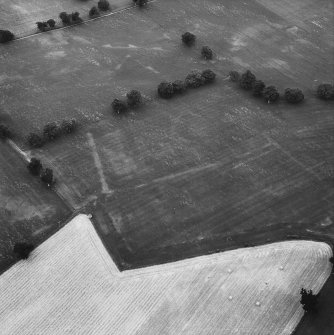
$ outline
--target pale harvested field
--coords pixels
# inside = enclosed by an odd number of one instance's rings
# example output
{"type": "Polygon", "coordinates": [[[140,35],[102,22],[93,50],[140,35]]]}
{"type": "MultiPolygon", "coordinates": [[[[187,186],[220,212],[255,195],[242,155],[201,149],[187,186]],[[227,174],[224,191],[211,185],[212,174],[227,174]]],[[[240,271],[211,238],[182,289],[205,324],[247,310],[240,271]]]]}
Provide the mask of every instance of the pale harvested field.
{"type": "Polygon", "coordinates": [[[86,216],[80,215],[36,249],[29,260],[18,263],[0,277],[0,321],[2,334],[155,334],[291,334],[303,315],[303,311],[299,302],[299,291],[302,286],[318,292],[330,274],[331,265],[328,259],[332,253],[330,247],[324,243],[305,241],[291,241],[203,256],[168,264],[121,272],[117,268],[103,246],[90,221],[86,216]]]}

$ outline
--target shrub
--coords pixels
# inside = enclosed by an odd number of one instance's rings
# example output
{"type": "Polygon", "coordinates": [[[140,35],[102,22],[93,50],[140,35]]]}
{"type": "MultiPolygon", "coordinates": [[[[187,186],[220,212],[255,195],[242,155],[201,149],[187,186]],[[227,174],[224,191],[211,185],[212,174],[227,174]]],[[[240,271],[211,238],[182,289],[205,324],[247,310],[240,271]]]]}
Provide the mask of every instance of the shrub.
{"type": "Polygon", "coordinates": [[[38,148],[43,146],[44,142],[43,138],[37,134],[35,133],[30,133],[28,136],[27,141],[30,146],[34,148],[38,148]]]}
{"type": "Polygon", "coordinates": [[[300,292],[301,296],[301,300],[300,301],[303,306],[303,309],[307,312],[313,313],[317,312],[318,298],[318,296],[313,294],[312,290],[307,291],[303,287],[300,292]]]}
{"type": "Polygon", "coordinates": [[[179,94],[184,93],[186,90],[186,85],[184,81],[180,80],[177,80],[172,83],[173,88],[173,92],[179,94]]]}
{"type": "Polygon", "coordinates": [[[89,17],[96,17],[100,15],[98,8],[95,6],[94,6],[90,9],[89,13],[89,17]]]}
{"type": "Polygon", "coordinates": [[[334,97],[334,89],[333,85],[326,83],[324,84],[320,84],[317,88],[317,96],[321,99],[326,100],[333,99],[334,97]]]}
{"type": "Polygon", "coordinates": [[[110,5],[109,1],[105,0],[99,0],[98,4],[98,8],[103,11],[108,11],[110,9],[110,5]]]}
{"type": "Polygon", "coordinates": [[[235,71],[230,71],[229,73],[229,77],[230,81],[235,82],[239,82],[240,80],[240,76],[239,72],[235,71]]]}
{"type": "Polygon", "coordinates": [[[48,27],[48,26],[47,22],[36,22],[37,27],[40,31],[44,32],[48,27]]]}
{"type": "Polygon", "coordinates": [[[65,12],[61,12],[59,15],[59,17],[64,25],[67,25],[71,23],[71,16],[65,12]]]}
{"type": "Polygon", "coordinates": [[[80,13],[78,12],[72,12],[74,13],[70,14],[71,19],[73,23],[76,23],[84,21],[80,18],[80,13]]]}
{"type": "Polygon", "coordinates": [[[173,84],[169,82],[162,82],[158,85],[157,92],[158,90],[158,95],[162,98],[167,99],[171,98],[174,94],[174,91],[173,84]]]}
{"type": "Polygon", "coordinates": [[[211,70],[209,69],[207,69],[203,71],[201,75],[202,75],[202,78],[204,78],[205,83],[210,83],[214,82],[215,78],[216,78],[216,74],[211,70]]]}
{"type": "Polygon", "coordinates": [[[114,112],[119,114],[127,111],[127,104],[123,101],[118,99],[114,99],[112,103],[112,108],[114,112]]]}
{"type": "Polygon", "coordinates": [[[194,70],[187,75],[185,79],[186,86],[192,88],[197,88],[205,84],[205,78],[203,77],[201,72],[197,70],[194,70]]]}
{"type": "Polygon", "coordinates": [[[196,37],[195,35],[189,32],[186,32],[181,36],[182,40],[183,43],[188,46],[192,46],[195,43],[196,37]]]}
{"type": "Polygon", "coordinates": [[[61,124],[61,128],[62,132],[68,134],[73,132],[76,128],[77,124],[75,119],[64,119],[61,124]]]}
{"type": "Polygon", "coordinates": [[[130,107],[135,107],[139,106],[142,102],[142,97],[140,92],[136,90],[131,90],[131,91],[127,93],[127,102],[130,107]]]}
{"type": "Polygon", "coordinates": [[[284,96],[287,102],[292,103],[299,103],[303,101],[304,99],[304,95],[301,90],[297,88],[295,89],[291,88],[287,88],[286,90],[285,88],[284,96]]]}
{"type": "Polygon", "coordinates": [[[0,124],[0,139],[4,140],[11,137],[12,135],[11,131],[10,130],[6,125],[2,124],[0,124]]]}
{"type": "Polygon", "coordinates": [[[19,243],[15,243],[13,250],[14,253],[21,259],[28,259],[29,256],[32,251],[33,251],[34,247],[32,244],[21,242],[17,242],[19,243]]]}
{"type": "Polygon", "coordinates": [[[53,184],[54,182],[53,173],[52,169],[48,168],[47,168],[43,170],[41,174],[41,180],[49,186],[53,184]]]}
{"type": "Polygon", "coordinates": [[[213,58],[213,52],[211,48],[207,46],[203,46],[201,52],[202,55],[205,59],[210,60],[213,58]]]}
{"type": "Polygon", "coordinates": [[[263,81],[261,80],[256,80],[255,82],[254,80],[253,87],[253,96],[259,97],[262,96],[264,88],[265,88],[265,85],[263,81]]]}
{"type": "Polygon", "coordinates": [[[246,90],[251,90],[256,79],[255,75],[249,70],[246,71],[246,72],[241,75],[240,82],[240,87],[246,90]]]}
{"type": "Polygon", "coordinates": [[[270,103],[277,101],[279,98],[279,93],[275,86],[269,86],[264,89],[263,94],[264,97],[267,102],[270,103]]]}
{"type": "Polygon", "coordinates": [[[46,124],[43,129],[43,134],[45,138],[51,141],[55,139],[59,136],[61,132],[61,128],[60,128],[58,123],[56,122],[50,122],[46,124]]]}
{"type": "Polygon", "coordinates": [[[56,21],[52,19],[50,19],[47,21],[47,25],[48,24],[50,28],[54,28],[56,24],[56,21]]]}
{"type": "Polygon", "coordinates": [[[35,158],[31,158],[30,162],[28,163],[27,167],[30,173],[36,176],[40,175],[40,174],[42,170],[42,166],[41,161],[35,158]]]}
{"type": "Polygon", "coordinates": [[[8,30],[0,30],[0,43],[5,43],[13,40],[14,38],[14,34],[8,30]]]}

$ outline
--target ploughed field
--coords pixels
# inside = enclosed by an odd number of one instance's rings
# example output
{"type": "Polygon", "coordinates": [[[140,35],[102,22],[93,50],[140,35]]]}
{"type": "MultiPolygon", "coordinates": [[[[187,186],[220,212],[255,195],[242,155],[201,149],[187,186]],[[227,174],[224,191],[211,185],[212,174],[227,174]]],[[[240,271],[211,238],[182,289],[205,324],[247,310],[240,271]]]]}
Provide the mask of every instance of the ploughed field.
{"type": "Polygon", "coordinates": [[[329,258],[332,254],[331,248],[325,243],[309,241],[289,241],[197,257],[172,263],[120,272],[104,247],[89,219],[83,215],[79,215],[35,250],[27,261],[20,261],[0,277],[0,320],[3,335],[16,334],[111,334],[171,334],[291,334],[304,313],[300,301],[300,287],[310,287],[316,295],[329,276],[332,268],[329,258]]]}
{"type": "Polygon", "coordinates": [[[1,46],[1,63],[5,70],[0,75],[1,94],[0,105],[2,117],[8,121],[17,135],[15,141],[25,150],[30,150],[24,141],[30,131],[40,131],[47,122],[75,117],[81,126],[76,134],[64,137],[37,150],[31,150],[30,154],[41,159],[44,164],[53,168],[57,179],[57,192],[69,208],[92,212],[95,226],[107,247],[121,268],[131,268],[164,262],[226,249],[297,237],[324,239],[333,237],[334,201],[333,173],[334,125],[333,103],[320,101],[314,95],[314,89],[318,83],[331,81],[333,77],[333,18],[331,2],[322,1],[320,6],[311,1],[284,1],[280,7],[273,1],[248,1],[244,4],[233,1],[189,1],[155,1],[142,10],[135,8],[85,24],[42,34],[1,46]],[[226,80],[229,70],[244,71],[250,69],[268,85],[276,85],[281,92],[287,87],[301,87],[307,99],[299,106],[289,105],[283,101],[271,106],[226,80]],[[167,101],[157,98],[156,88],[160,81],[182,79],[192,70],[210,68],[218,74],[216,82],[167,101]],[[115,116],[109,105],[114,98],[122,97],[132,89],[138,89],[145,97],[144,106],[123,116],[115,116]],[[197,35],[196,46],[190,49],[181,45],[180,36],[186,30],[197,35]],[[209,45],[216,54],[212,61],[204,61],[199,54],[202,45],[209,45]]]}

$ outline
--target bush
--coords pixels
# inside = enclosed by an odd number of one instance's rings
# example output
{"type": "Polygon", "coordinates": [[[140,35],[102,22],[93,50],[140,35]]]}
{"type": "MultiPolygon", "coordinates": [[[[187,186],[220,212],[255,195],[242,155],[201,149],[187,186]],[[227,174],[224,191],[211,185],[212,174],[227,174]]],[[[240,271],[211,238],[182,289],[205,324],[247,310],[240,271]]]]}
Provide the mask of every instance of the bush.
{"type": "Polygon", "coordinates": [[[290,103],[299,103],[303,101],[304,99],[304,95],[301,90],[297,88],[296,89],[290,88],[286,88],[284,94],[285,100],[290,103]]]}
{"type": "Polygon", "coordinates": [[[44,32],[48,27],[48,26],[47,22],[36,22],[37,27],[40,31],[44,32]]]}
{"type": "Polygon", "coordinates": [[[41,161],[35,158],[31,158],[30,162],[28,163],[27,167],[30,173],[36,176],[40,175],[40,174],[42,170],[42,166],[41,161]]]}
{"type": "Polygon", "coordinates": [[[307,312],[313,313],[317,312],[318,302],[318,296],[313,294],[312,290],[307,291],[303,287],[300,292],[301,296],[302,296],[300,301],[303,306],[303,309],[307,312]]]}
{"type": "Polygon", "coordinates": [[[270,103],[277,101],[279,98],[279,93],[275,86],[269,86],[264,89],[263,94],[264,97],[267,102],[270,103]]]}
{"type": "Polygon", "coordinates": [[[211,70],[209,69],[207,69],[203,71],[201,75],[202,75],[202,78],[204,78],[205,83],[210,83],[214,82],[215,78],[216,78],[216,74],[211,70]]]}
{"type": "Polygon", "coordinates": [[[98,8],[95,6],[94,6],[90,9],[89,13],[89,17],[96,17],[100,15],[98,8]]]}
{"type": "Polygon", "coordinates": [[[14,38],[14,34],[8,30],[0,30],[0,43],[5,43],[13,40],[14,38]]]}
{"type": "Polygon", "coordinates": [[[50,28],[54,28],[56,24],[56,21],[52,19],[50,19],[47,21],[47,25],[48,24],[50,28]]]}
{"type": "Polygon", "coordinates": [[[195,43],[196,37],[195,35],[189,32],[185,32],[182,36],[182,41],[185,45],[190,46],[191,46],[195,43]]]}
{"type": "Polygon", "coordinates": [[[256,80],[255,82],[254,80],[253,87],[253,96],[259,97],[262,96],[264,88],[265,88],[265,85],[263,81],[261,80],[256,80]]]}
{"type": "Polygon", "coordinates": [[[162,82],[158,85],[157,92],[158,90],[158,95],[162,98],[167,99],[172,98],[173,94],[174,96],[174,91],[173,84],[169,82],[162,82]]]}
{"type": "Polygon", "coordinates": [[[239,82],[240,80],[240,76],[239,72],[235,71],[230,71],[229,73],[229,77],[230,81],[235,82],[239,82]]]}
{"type": "Polygon", "coordinates": [[[197,70],[194,70],[187,75],[185,79],[186,86],[192,88],[197,88],[205,84],[205,78],[203,77],[201,72],[197,70]]]}
{"type": "Polygon", "coordinates": [[[118,99],[114,99],[112,103],[112,108],[114,112],[119,114],[127,111],[127,104],[123,101],[118,99]]]}
{"type": "Polygon", "coordinates": [[[30,133],[28,136],[27,141],[30,146],[34,148],[38,148],[43,146],[44,142],[43,138],[37,134],[35,133],[30,133]]]}
{"type": "Polygon", "coordinates": [[[80,17],[80,13],[78,12],[72,12],[74,13],[70,14],[70,17],[73,23],[78,23],[83,21],[80,17]]]}
{"type": "Polygon", "coordinates": [[[207,46],[203,46],[201,52],[202,55],[205,59],[210,60],[213,58],[213,52],[211,48],[207,46]]]}
{"type": "Polygon", "coordinates": [[[98,8],[102,11],[108,11],[110,9],[110,5],[109,1],[105,0],[99,0],[98,4],[98,8]]]}
{"type": "Polygon", "coordinates": [[[28,258],[30,254],[34,249],[34,246],[31,244],[26,243],[22,242],[19,242],[14,245],[13,252],[21,259],[28,259],[28,258]]]}
{"type": "Polygon", "coordinates": [[[327,100],[334,99],[334,89],[333,85],[327,83],[325,84],[320,84],[317,88],[317,95],[320,99],[327,100]]]}
{"type": "Polygon", "coordinates": [[[50,122],[45,125],[43,130],[43,134],[45,138],[51,141],[55,139],[59,136],[61,132],[61,128],[60,128],[58,123],[56,122],[50,122]]]}
{"type": "Polygon", "coordinates": [[[240,87],[246,90],[251,90],[256,79],[255,75],[249,70],[246,71],[246,72],[241,75],[240,82],[240,87]]]}
{"type": "Polygon", "coordinates": [[[76,128],[77,124],[75,119],[66,119],[62,121],[61,128],[62,132],[68,134],[73,132],[76,128]]]}
{"type": "Polygon", "coordinates": [[[48,168],[47,168],[43,170],[41,174],[41,180],[49,186],[53,184],[54,182],[53,173],[52,169],[48,168]]]}
{"type": "Polygon", "coordinates": [[[172,83],[173,88],[173,92],[179,94],[184,93],[186,90],[186,85],[184,81],[180,80],[177,80],[172,83]]]}
{"type": "Polygon", "coordinates": [[[127,102],[130,107],[135,107],[139,106],[142,102],[142,97],[140,92],[136,90],[131,90],[131,91],[127,93],[127,102]]]}
{"type": "Polygon", "coordinates": [[[6,125],[2,124],[0,124],[0,139],[4,140],[11,137],[12,135],[11,131],[10,130],[6,125]]]}
{"type": "Polygon", "coordinates": [[[59,17],[64,25],[72,24],[71,23],[71,16],[65,12],[61,12],[59,15],[59,17]]]}

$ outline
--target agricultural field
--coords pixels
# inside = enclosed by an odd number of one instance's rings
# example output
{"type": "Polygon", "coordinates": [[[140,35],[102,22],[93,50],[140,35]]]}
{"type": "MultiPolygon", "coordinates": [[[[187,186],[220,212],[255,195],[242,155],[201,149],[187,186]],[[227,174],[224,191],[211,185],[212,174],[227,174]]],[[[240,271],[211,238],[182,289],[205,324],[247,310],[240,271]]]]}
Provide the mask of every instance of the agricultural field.
{"type": "Polygon", "coordinates": [[[237,248],[293,239],[307,239],[327,242],[332,245],[334,236],[334,101],[322,101],[315,96],[315,88],[322,82],[334,83],[334,9],[331,0],[312,1],[308,0],[252,0],[242,3],[230,0],[151,1],[145,8],[131,8],[132,1],[110,1],[116,13],[83,24],[33,35],[36,21],[57,18],[60,11],[79,11],[86,20],[88,11],[97,1],[46,1],[9,1],[0,0],[0,8],[5,14],[0,19],[1,29],[9,29],[22,39],[0,46],[0,121],[8,125],[15,134],[13,140],[22,150],[21,155],[34,156],[53,169],[56,179],[55,190],[48,190],[37,180],[28,174],[25,161],[5,143],[0,142],[1,209],[4,214],[0,219],[3,229],[0,234],[1,250],[0,269],[13,263],[14,259],[6,256],[16,239],[31,238],[37,245],[64,225],[69,216],[79,212],[92,214],[92,222],[103,243],[120,270],[136,269],[237,248]],[[268,104],[227,79],[230,70],[242,72],[250,70],[268,85],[275,85],[281,93],[288,87],[299,87],[305,93],[305,101],[299,105],[289,104],[282,99],[274,104],[268,104]],[[218,75],[215,82],[166,101],[157,96],[157,87],[160,81],[182,79],[193,69],[203,70],[211,68],[218,75]],[[30,132],[41,132],[46,122],[61,121],[66,118],[75,118],[79,126],[74,134],[66,135],[38,149],[31,149],[25,140],[30,132]],[[139,90],[145,99],[143,105],[123,115],[112,113],[111,102],[116,98],[124,98],[131,89],[139,90]],[[182,45],[180,37],[186,30],[196,34],[196,44],[190,48],[182,45]],[[213,61],[201,58],[201,48],[205,44],[214,50],[213,61]],[[21,203],[19,211],[12,210],[16,203],[21,203]]]}
{"type": "Polygon", "coordinates": [[[86,216],[80,214],[58,232],[33,251],[29,261],[21,261],[0,277],[0,319],[3,334],[85,334],[119,334],[287,334],[291,334],[303,315],[299,294],[300,286],[311,287],[317,294],[330,274],[332,266],[328,260],[332,255],[332,249],[325,243],[308,241],[288,241],[252,248],[247,248],[150,267],[120,272],[103,245],[92,224],[86,216]],[[13,305],[13,295],[17,299],[13,305]]]}

